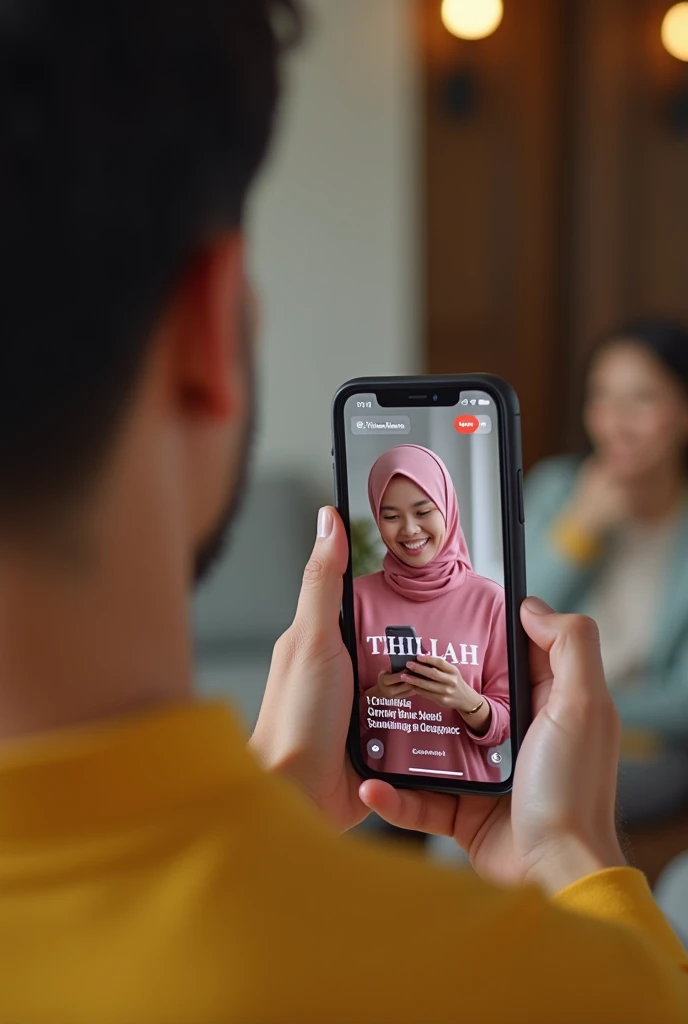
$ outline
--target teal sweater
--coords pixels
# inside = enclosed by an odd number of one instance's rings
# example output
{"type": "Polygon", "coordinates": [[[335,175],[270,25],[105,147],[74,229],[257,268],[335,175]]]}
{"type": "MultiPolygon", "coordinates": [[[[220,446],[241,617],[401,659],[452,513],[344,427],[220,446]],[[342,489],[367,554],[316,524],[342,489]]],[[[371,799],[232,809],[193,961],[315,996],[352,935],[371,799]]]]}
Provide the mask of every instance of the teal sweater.
{"type": "MultiPolygon", "coordinates": [[[[625,728],[649,730],[667,741],[678,742],[688,739],[688,502],[676,538],[653,631],[654,640],[648,653],[646,677],[640,689],[614,697],[625,728]]],[[[572,494],[580,460],[564,457],[541,462],[528,476],[525,491],[528,587],[530,593],[540,596],[560,612],[588,612],[604,556],[596,563],[584,567],[570,561],[560,554],[550,539],[552,525],[572,494]]]]}

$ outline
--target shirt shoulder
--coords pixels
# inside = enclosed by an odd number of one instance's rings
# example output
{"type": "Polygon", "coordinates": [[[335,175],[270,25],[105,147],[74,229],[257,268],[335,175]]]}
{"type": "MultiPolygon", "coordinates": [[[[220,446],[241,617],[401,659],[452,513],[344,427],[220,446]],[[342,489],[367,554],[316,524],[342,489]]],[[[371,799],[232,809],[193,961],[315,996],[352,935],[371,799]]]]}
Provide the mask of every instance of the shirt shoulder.
{"type": "Polygon", "coordinates": [[[384,580],[384,575],[382,571],[354,578],[353,585],[354,595],[360,598],[372,594],[378,593],[381,589],[386,587],[384,580]]]}
{"type": "MultiPolygon", "coordinates": [[[[0,861],[1,1021],[67,1020],[80,1024],[102,1019],[105,992],[109,1022],[164,1020],[286,1022],[342,1024],[392,1019],[401,1024],[460,1018],[491,1020],[501,1005],[494,993],[496,943],[514,954],[499,958],[499,981],[520,1016],[536,1024],[550,1024],[554,1005],[558,1024],[577,1024],[581,1019],[679,1021],[688,1015],[688,983],[677,967],[684,961],[645,888],[634,894],[618,875],[568,896],[574,913],[553,909],[535,889],[498,890],[470,875],[339,836],[302,795],[280,778],[264,774],[245,747],[245,738],[219,707],[213,711],[178,709],[117,728],[112,736],[96,729],[45,750],[40,763],[25,753],[4,765],[4,807],[36,795],[15,825],[30,842],[5,844],[0,861]],[[413,970],[378,943],[379,936],[412,953],[413,970]],[[583,915],[606,902],[608,920],[632,926],[612,928],[583,915]],[[84,980],[77,993],[66,983],[77,962],[84,980]],[[541,984],[532,986],[532,964],[537,964],[541,984]],[[73,778],[81,782],[80,800],[73,799],[73,778]]],[[[13,815],[3,811],[3,826],[8,829],[13,815]]]]}
{"type": "Polygon", "coordinates": [[[488,600],[495,605],[502,605],[505,600],[505,591],[503,586],[497,582],[487,577],[478,574],[471,570],[467,572],[466,582],[470,586],[473,597],[481,597],[488,600]]]}
{"type": "MultiPolygon", "coordinates": [[[[257,804],[273,812],[248,840],[251,866],[242,884],[242,896],[234,890],[232,904],[241,903],[242,975],[256,982],[250,998],[264,986],[264,963],[279,964],[271,980],[280,996],[283,1019],[322,1020],[324,1006],[330,1009],[329,1021],[368,1020],[370,994],[384,994],[386,1011],[400,1024],[425,1019],[445,1019],[456,998],[447,979],[471,978],[462,998],[466,1016],[485,1010],[484,995],[494,981],[494,935],[521,935],[524,919],[530,922],[527,945],[509,963],[500,961],[500,983],[533,1022],[550,1021],[552,998],[559,1000],[561,1022],[577,1021],[589,1002],[579,983],[580,971],[596,973],[597,959],[605,952],[623,963],[636,943],[634,937],[596,922],[552,909],[538,892],[524,888],[504,891],[486,884],[471,873],[432,866],[414,857],[390,853],[362,841],[334,835],[296,795],[271,779],[257,804]],[[393,963],[367,954],[361,961],[361,915],[373,927],[414,946],[414,977],[402,980],[393,963]],[[526,980],[526,963],[538,962],[549,984],[535,995],[526,980]],[[458,933],[456,919],[463,921],[458,933]]],[[[620,971],[603,983],[596,997],[613,1020],[627,978],[620,971]]],[[[664,950],[663,964],[668,977],[682,957],[676,946],[664,950]]],[[[663,934],[662,922],[654,920],[645,932],[663,934]]],[[[648,978],[654,973],[649,963],[636,968],[648,978]]],[[[609,913],[609,920],[624,921],[617,907],[609,913]]],[[[652,898],[645,892],[637,901],[645,904],[652,898]]],[[[688,978],[683,1004],[688,1007],[688,978]]]]}

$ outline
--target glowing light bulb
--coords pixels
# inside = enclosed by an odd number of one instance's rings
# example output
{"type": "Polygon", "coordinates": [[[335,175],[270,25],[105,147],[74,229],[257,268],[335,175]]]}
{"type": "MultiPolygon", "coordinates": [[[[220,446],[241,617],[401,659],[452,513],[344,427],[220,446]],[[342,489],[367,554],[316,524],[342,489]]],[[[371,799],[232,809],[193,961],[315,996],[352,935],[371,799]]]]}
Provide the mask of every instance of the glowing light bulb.
{"type": "MultiPolygon", "coordinates": [[[[483,39],[494,33],[501,23],[503,15],[503,0],[442,0],[441,15],[444,26],[451,33],[459,38],[471,40],[483,39]]],[[[678,6],[688,6],[688,4],[682,4],[678,6]]]]}
{"type": "Polygon", "coordinates": [[[679,60],[688,62],[688,2],[682,2],[674,5],[667,12],[662,22],[661,35],[663,45],[670,54],[679,60]]]}

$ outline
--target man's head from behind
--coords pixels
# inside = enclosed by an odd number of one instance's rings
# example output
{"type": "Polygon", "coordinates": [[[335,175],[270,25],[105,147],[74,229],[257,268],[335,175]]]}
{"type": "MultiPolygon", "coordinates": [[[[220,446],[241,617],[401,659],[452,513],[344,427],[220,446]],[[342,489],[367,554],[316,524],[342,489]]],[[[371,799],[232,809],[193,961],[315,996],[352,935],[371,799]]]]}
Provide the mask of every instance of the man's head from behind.
{"type": "Polygon", "coordinates": [[[15,0],[0,8],[0,269],[0,543],[72,532],[125,529],[131,536],[154,520],[192,576],[195,560],[210,548],[223,510],[236,489],[246,448],[250,411],[252,300],[245,271],[241,228],[247,194],[268,147],[279,90],[279,59],[285,38],[299,26],[290,0],[124,0],[94,4],[75,0],[15,0]]]}

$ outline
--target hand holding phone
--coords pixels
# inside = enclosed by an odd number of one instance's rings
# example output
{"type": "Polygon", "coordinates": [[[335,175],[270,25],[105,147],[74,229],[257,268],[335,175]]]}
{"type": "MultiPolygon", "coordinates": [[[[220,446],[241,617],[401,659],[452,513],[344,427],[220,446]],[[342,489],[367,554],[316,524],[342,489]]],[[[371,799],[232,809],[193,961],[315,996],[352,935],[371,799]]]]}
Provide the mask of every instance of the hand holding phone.
{"type": "Polygon", "coordinates": [[[469,792],[505,793],[511,788],[513,762],[530,716],[525,642],[516,613],[525,593],[519,419],[517,401],[509,386],[496,378],[477,375],[473,377],[422,379],[397,378],[353,381],[341,388],[334,402],[334,445],[337,504],[346,524],[356,523],[353,565],[371,565],[354,579],[349,571],[344,580],[343,632],[354,663],[357,693],[350,732],[350,757],[362,776],[384,778],[395,786],[469,792]],[[380,569],[356,547],[359,535],[373,538],[382,554],[380,569]]]}
{"type": "Polygon", "coordinates": [[[396,827],[451,837],[470,855],[474,869],[483,877],[500,884],[537,883],[551,896],[583,877],[605,868],[626,865],[616,832],[616,788],[620,730],[619,718],[605,681],[597,633],[592,623],[581,616],[555,614],[540,601],[527,599],[520,613],[530,638],[533,669],[533,704],[540,710],[551,707],[551,714],[539,714],[526,736],[516,769],[511,801],[467,800],[437,793],[407,792],[372,779],[359,788],[363,801],[376,813],[396,827]],[[595,716],[580,716],[580,706],[595,706],[595,716]],[[567,720],[572,727],[562,732],[559,720],[567,720]],[[533,859],[533,849],[543,852],[533,859]]]}
{"type": "Polygon", "coordinates": [[[382,671],[378,677],[377,684],[377,690],[382,697],[389,699],[405,696],[412,693],[412,687],[410,683],[402,678],[402,672],[395,672],[382,671]]]}
{"type": "Polygon", "coordinates": [[[348,559],[347,533],[337,514],[332,514],[332,528],[315,543],[318,573],[306,574],[295,620],[276,646],[260,714],[250,745],[266,770],[283,774],[342,831],[359,823],[370,808],[397,827],[451,836],[470,854],[477,873],[505,886],[537,880],[551,893],[591,871],[624,863],[615,834],[615,795],[619,732],[618,717],[604,680],[597,638],[579,617],[541,614],[524,609],[524,624],[533,641],[534,705],[541,710],[551,701],[553,715],[540,715],[518,761],[513,801],[463,800],[451,795],[420,791],[429,787],[392,788],[377,778],[361,782],[344,750],[350,716],[352,680],[351,661],[343,643],[339,626],[341,581],[348,559]],[[556,722],[562,716],[573,724],[562,741],[556,722]],[[546,851],[538,863],[536,880],[532,859],[534,847],[546,851]],[[593,718],[578,715],[581,705],[596,706],[593,718]],[[305,636],[311,638],[306,654],[305,636]]]}

